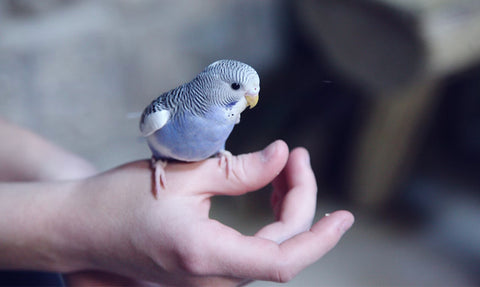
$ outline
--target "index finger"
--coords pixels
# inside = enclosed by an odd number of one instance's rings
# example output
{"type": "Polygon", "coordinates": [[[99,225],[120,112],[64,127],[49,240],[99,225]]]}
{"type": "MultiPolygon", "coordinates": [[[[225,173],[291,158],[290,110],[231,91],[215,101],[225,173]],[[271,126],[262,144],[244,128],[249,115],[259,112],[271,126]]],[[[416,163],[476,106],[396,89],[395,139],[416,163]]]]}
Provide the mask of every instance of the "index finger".
{"type": "Polygon", "coordinates": [[[276,217],[278,221],[268,225],[259,230],[256,235],[265,238],[279,242],[281,242],[301,232],[308,230],[311,226],[316,210],[316,203],[317,187],[315,177],[310,165],[308,150],[301,148],[296,148],[290,154],[288,162],[281,174],[273,181],[274,189],[272,196],[272,202],[276,217]]]}

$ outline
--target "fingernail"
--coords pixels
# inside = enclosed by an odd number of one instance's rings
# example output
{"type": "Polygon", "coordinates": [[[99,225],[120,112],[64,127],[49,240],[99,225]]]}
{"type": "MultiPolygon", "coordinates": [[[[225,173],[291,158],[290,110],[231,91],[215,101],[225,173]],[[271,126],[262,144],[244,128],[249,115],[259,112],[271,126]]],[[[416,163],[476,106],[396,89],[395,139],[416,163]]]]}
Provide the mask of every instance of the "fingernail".
{"type": "Polygon", "coordinates": [[[310,156],[308,152],[306,154],[305,160],[305,164],[308,166],[310,166],[310,156]]]}
{"type": "Polygon", "coordinates": [[[262,160],[265,162],[270,160],[273,155],[274,155],[276,148],[276,143],[274,142],[267,146],[261,153],[262,160]]]}
{"type": "Polygon", "coordinates": [[[349,230],[353,224],[353,221],[349,220],[344,220],[340,225],[340,229],[342,233],[342,234],[349,230]]]}

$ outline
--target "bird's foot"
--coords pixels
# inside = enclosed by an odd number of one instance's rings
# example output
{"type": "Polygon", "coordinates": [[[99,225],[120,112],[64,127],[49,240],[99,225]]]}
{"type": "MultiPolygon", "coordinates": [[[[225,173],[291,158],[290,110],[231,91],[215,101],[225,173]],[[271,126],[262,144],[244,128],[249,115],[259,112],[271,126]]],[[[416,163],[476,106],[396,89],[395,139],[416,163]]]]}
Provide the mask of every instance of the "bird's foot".
{"type": "Polygon", "coordinates": [[[154,196],[156,197],[158,193],[162,190],[166,189],[166,179],[165,168],[167,165],[167,161],[163,161],[158,159],[155,159],[152,155],[151,162],[151,166],[154,171],[154,178],[155,182],[154,191],[154,196]]]}
{"type": "Polygon", "coordinates": [[[232,153],[226,150],[222,150],[217,153],[217,157],[221,157],[220,158],[219,164],[221,168],[226,168],[226,174],[227,178],[228,178],[232,171],[232,165],[233,157],[232,153]]]}

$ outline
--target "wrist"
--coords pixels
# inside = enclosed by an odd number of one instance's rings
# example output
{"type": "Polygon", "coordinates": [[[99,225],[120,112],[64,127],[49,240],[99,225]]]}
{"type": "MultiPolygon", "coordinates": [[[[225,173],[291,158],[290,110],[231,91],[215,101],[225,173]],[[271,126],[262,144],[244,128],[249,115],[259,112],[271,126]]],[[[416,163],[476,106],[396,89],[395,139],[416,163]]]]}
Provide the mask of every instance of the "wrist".
{"type": "Polygon", "coordinates": [[[109,207],[105,205],[111,200],[106,198],[109,188],[102,183],[101,175],[99,176],[73,182],[71,188],[66,192],[61,208],[60,217],[54,220],[58,220],[55,231],[56,245],[60,254],[58,258],[59,265],[57,271],[63,272],[71,272],[87,270],[104,270],[111,256],[112,250],[118,250],[117,240],[124,239],[119,233],[118,227],[115,223],[115,216],[108,212],[109,207]]]}
{"type": "MultiPolygon", "coordinates": [[[[138,255],[131,242],[132,222],[131,218],[132,210],[131,201],[125,200],[125,183],[117,178],[113,170],[84,180],[76,181],[65,198],[62,207],[62,216],[57,227],[57,232],[60,243],[62,254],[60,262],[65,262],[63,272],[94,270],[114,272],[124,274],[125,262],[136,259],[138,255]]],[[[132,265],[129,269],[133,269],[132,265]]]]}
{"type": "Polygon", "coordinates": [[[74,187],[74,182],[34,182],[30,183],[6,183],[0,185],[0,209],[2,213],[0,220],[0,269],[23,269],[51,271],[64,271],[71,268],[73,260],[64,254],[62,234],[58,232],[62,223],[65,199],[74,187]]]}
{"type": "Polygon", "coordinates": [[[86,208],[84,203],[85,201],[84,197],[88,194],[84,189],[85,182],[89,179],[79,180],[69,182],[68,187],[63,189],[58,197],[57,212],[50,215],[43,224],[52,224],[52,233],[48,235],[49,245],[53,246],[50,251],[54,259],[51,271],[55,271],[65,273],[89,269],[91,265],[88,259],[90,257],[89,250],[92,241],[91,234],[88,230],[89,221],[88,216],[92,215],[93,211],[86,208]]]}

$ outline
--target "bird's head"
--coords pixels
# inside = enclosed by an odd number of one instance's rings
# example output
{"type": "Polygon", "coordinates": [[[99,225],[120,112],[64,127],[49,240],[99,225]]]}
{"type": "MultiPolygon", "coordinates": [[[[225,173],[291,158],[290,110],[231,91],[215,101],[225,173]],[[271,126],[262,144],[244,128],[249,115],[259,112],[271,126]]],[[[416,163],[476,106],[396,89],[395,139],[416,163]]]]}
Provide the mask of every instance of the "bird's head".
{"type": "Polygon", "coordinates": [[[234,103],[243,102],[245,103],[244,108],[248,107],[253,108],[258,102],[260,87],[260,80],[256,71],[248,65],[238,61],[232,60],[219,60],[206,67],[204,71],[199,75],[199,79],[204,78],[210,84],[213,89],[212,98],[217,103],[226,105],[234,103]]]}

